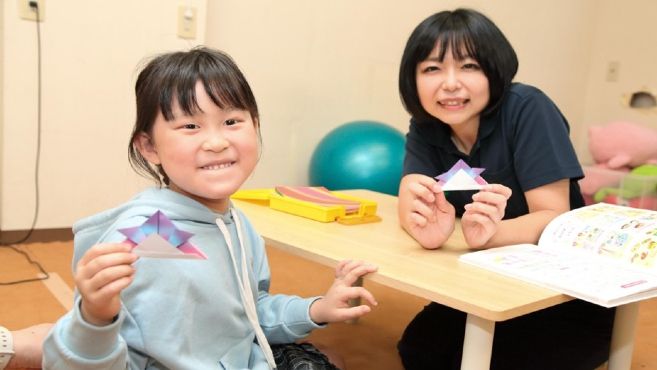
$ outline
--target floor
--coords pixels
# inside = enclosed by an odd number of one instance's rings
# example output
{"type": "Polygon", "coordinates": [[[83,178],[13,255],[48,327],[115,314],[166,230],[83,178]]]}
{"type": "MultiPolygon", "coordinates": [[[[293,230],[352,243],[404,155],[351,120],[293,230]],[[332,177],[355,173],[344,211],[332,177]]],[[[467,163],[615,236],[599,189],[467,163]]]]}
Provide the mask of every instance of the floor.
{"type": "MultiPolygon", "coordinates": [[[[365,285],[377,298],[380,305],[356,324],[332,324],[328,328],[316,331],[309,337],[313,342],[332,349],[342,357],[349,369],[368,370],[402,370],[395,347],[396,342],[405,325],[426,302],[411,295],[366,281],[365,285]]],[[[25,251],[51,274],[51,278],[43,282],[34,282],[0,287],[0,324],[11,329],[17,329],[41,322],[53,321],[66,312],[71,303],[73,281],[70,272],[71,242],[53,242],[23,245],[19,248],[25,251]]],[[[323,294],[332,281],[333,273],[331,269],[272,248],[268,250],[272,273],[272,292],[310,296],[323,294]]],[[[657,298],[641,304],[632,370],[647,369],[657,370],[657,298]]],[[[33,278],[37,273],[37,269],[28,263],[23,256],[5,248],[0,248],[0,283],[10,281],[33,278]]]]}

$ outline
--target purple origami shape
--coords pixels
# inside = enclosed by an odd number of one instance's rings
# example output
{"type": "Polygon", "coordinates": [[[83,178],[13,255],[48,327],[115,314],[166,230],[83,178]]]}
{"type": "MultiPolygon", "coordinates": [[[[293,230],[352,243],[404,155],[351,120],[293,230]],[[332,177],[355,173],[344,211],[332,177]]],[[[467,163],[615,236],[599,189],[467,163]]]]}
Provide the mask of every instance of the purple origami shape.
{"type": "Polygon", "coordinates": [[[469,166],[463,160],[459,160],[456,164],[451,167],[448,171],[435,177],[438,181],[439,185],[445,190],[471,190],[480,189],[482,186],[487,184],[486,180],[479,175],[486,169],[482,168],[474,168],[469,166]],[[461,183],[454,185],[450,184],[450,181],[457,178],[461,183]]]}
{"type": "Polygon", "coordinates": [[[194,234],[178,229],[173,223],[165,214],[158,210],[145,221],[142,225],[135,227],[121,229],[117,230],[127,237],[126,242],[136,247],[147,240],[150,241],[152,234],[158,235],[161,239],[172,247],[187,255],[195,255],[203,259],[208,259],[205,254],[188,241],[194,234]]]}

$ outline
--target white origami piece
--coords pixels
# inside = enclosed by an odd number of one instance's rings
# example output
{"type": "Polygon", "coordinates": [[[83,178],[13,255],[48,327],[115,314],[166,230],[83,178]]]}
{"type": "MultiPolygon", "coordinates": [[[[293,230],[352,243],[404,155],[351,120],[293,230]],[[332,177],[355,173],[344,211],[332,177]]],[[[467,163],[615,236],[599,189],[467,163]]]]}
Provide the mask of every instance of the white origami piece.
{"type": "Polygon", "coordinates": [[[202,259],[202,257],[196,254],[188,254],[177,248],[157,234],[151,234],[139,244],[133,248],[132,252],[142,257],[157,258],[188,259],[202,259]]]}
{"type": "Polygon", "coordinates": [[[466,164],[463,160],[460,160],[446,172],[435,177],[438,181],[444,191],[480,190],[488,183],[479,175],[486,169],[482,168],[472,168],[466,164]]]}

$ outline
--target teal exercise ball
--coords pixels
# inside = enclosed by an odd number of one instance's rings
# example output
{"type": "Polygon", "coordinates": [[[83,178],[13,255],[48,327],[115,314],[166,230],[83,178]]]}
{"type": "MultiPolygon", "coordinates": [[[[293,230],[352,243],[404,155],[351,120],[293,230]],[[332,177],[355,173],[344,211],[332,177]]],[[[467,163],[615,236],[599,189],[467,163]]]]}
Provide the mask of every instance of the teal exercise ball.
{"type": "Polygon", "coordinates": [[[388,125],[373,121],[355,121],[341,125],[327,134],[320,142],[312,154],[309,171],[309,181],[312,186],[323,186],[331,190],[356,189],[368,189],[397,196],[402,172],[402,165],[404,154],[405,139],[402,133],[388,125]]]}

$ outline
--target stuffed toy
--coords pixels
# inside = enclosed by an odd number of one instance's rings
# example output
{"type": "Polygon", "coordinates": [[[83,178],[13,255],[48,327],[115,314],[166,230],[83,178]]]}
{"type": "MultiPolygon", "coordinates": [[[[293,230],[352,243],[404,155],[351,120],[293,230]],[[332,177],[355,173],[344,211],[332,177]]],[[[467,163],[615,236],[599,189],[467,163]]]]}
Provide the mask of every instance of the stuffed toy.
{"type": "Polygon", "coordinates": [[[649,163],[657,164],[657,130],[645,127],[634,123],[623,121],[617,121],[604,126],[593,126],[589,128],[589,150],[597,166],[612,169],[631,169],[640,165],[649,163]]]}
{"type": "MultiPolygon", "coordinates": [[[[589,128],[589,149],[595,164],[584,168],[585,176],[579,183],[583,195],[587,204],[593,203],[596,192],[602,189],[612,187],[618,187],[624,176],[633,168],[645,164],[657,164],[657,130],[645,127],[634,123],[623,121],[617,121],[604,126],[593,126],[589,128]]],[[[603,199],[610,194],[600,193],[595,198],[603,199]]]]}

